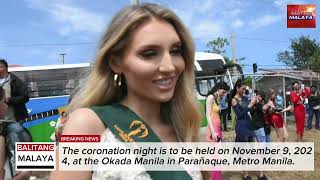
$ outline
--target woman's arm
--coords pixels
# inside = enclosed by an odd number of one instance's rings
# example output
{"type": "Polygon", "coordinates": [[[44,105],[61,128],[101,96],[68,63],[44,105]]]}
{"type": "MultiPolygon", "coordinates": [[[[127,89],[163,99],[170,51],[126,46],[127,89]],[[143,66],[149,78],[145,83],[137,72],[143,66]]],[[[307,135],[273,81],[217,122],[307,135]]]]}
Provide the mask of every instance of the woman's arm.
{"type": "Polygon", "coordinates": [[[270,105],[270,101],[267,101],[269,102],[262,106],[264,107],[262,108],[264,112],[267,112],[268,108],[269,110],[270,105]]]}
{"type": "MultiPolygon", "coordinates": [[[[70,114],[63,131],[62,134],[69,135],[98,135],[102,134],[105,129],[105,127],[103,123],[102,122],[93,111],[87,108],[83,108],[77,110],[70,114]]],[[[73,179],[80,180],[90,180],[92,175],[92,171],[59,171],[58,164],[59,161],[57,159],[57,170],[51,173],[50,180],[69,180],[73,179]]],[[[59,148],[57,146],[57,153],[59,148]]],[[[58,153],[57,156],[55,157],[58,157],[58,153]]]]}
{"type": "Polygon", "coordinates": [[[241,108],[241,106],[233,97],[231,104],[232,102],[232,106],[236,115],[238,119],[244,118],[248,113],[248,109],[249,110],[247,107],[241,108]]]}
{"type": "Polygon", "coordinates": [[[213,123],[211,117],[212,106],[214,102],[214,97],[213,95],[209,95],[206,100],[206,116],[208,123],[208,125],[212,135],[212,139],[215,140],[216,140],[216,136],[217,136],[214,129],[213,123]]]}
{"type": "Polygon", "coordinates": [[[292,111],[293,109],[291,105],[290,105],[286,108],[285,108],[280,112],[284,113],[282,112],[292,111]]]}
{"type": "Polygon", "coordinates": [[[290,95],[290,99],[292,103],[299,103],[297,102],[301,101],[300,97],[296,92],[292,91],[291,91],[290,95]]]}
{"type": "MultiPolygon", "coordinates": [[[[248,106],[248,109],[251,109],[256,103],[257,101],[257,96],[253,96],[255,97],[252,97],[250,102],[248,106]]],[[[248,111],[249,111],[250,110],[248,110],[248,111]]]]}

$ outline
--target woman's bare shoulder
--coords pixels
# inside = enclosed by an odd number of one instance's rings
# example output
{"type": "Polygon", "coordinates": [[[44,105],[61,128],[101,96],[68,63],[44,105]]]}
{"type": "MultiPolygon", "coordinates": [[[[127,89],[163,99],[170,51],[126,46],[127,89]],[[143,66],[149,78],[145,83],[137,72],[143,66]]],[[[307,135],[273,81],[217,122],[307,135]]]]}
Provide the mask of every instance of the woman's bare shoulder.
{"type": "Polygon", "coordinates": [[[238,102],[235,98],[237,97],[233,97],[231,101],[232,106],[236,106],[238,102]]]}
{"type": "Polygon", "coordinates": [[[211,93],[208,97],[207,95],[206,101],[210,101],[210,102],[214,101],[214,97],[211,93]]]}
{"type": "Polygon", "coordinates": [[[70,113],[67,120],[63,131],[62,134],[92,134],[90,135],[97,134],[102,134],[105,129],[106,129],[103,123],[100,119],[91,109],[87,108],[80,108],[70,113]]]}

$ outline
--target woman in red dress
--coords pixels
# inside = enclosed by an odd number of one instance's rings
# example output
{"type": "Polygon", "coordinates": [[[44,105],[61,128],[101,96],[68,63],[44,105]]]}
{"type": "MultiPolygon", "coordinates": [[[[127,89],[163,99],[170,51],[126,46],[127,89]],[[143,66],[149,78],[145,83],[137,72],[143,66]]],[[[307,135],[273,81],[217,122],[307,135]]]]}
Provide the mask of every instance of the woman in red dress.
{"type": "Polygon", "coordinates": [[[296,128],[297,140],[300,142],[302,142],[303,135],[304,131],[305,119],[305,108],[303,102],[306,97],[306,91],[304,87],[302,88],[300,88],[300,86],[298,82],[294,82],[293,84],[292,82],[292,90],[290,93],[290,99],[293,105],[294,109],[294,115],[296,123],[296,128]]]}
{"type": "Polygon", "coordinates": [[[288,107],[283,109],[284,108],[277,108],[276,105],[275,101],[277,93],[274,89],[269,89],[269,101],[263,107],[264,112],[265,110],[265,117],[266,123],[270,124],[271,126],[275,128],[277,136],[278,136],[278,142],[286,142],[286,141],[288,138],[288,134],[284,121],[282,114],[283,113],[291,110],[291,106],[288,107]]]}

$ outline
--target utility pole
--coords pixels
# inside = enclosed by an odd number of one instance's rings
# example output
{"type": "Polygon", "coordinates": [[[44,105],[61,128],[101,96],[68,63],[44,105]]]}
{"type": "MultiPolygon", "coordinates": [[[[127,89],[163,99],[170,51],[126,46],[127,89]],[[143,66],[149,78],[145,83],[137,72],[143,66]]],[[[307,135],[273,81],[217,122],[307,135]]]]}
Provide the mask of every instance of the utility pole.
{"type": "MultiPolygon", "coordinates": [[[[284,106],[282,107],[286,108],[287,107],[286,100],[286,91],[285,86],[286,80],[285,82],[285,77],[283,74],[282,79],[282,85],[283,83],[282,91],[283,95],[282,93],[283,104],[284,106]]],[[[284,122],[286,126],[287,124],[287,112],[284,112],[284,122]]]]}
{"type": "Polygon", "coordinates": [[[253,63],[253,70],[252,83],[252,90],[255,90],[256,88],[255,78],[255,74],[257,71],[257,64],[255,63],[253,63]]]}
{"type": "Polygon", "coordinates": [[[235,39],[234,32],[232,32],[231,39],[232,53],[232,61],[233,63],[237,63],[236,60],[236,54],[235,43],[235,39]]]}
{"type": "Polygon", "coordinates": [[[64,56],[67,54],[64,53],[59,54],[61,55],[62,59],[62,64],[64,64],[64,56]]]}

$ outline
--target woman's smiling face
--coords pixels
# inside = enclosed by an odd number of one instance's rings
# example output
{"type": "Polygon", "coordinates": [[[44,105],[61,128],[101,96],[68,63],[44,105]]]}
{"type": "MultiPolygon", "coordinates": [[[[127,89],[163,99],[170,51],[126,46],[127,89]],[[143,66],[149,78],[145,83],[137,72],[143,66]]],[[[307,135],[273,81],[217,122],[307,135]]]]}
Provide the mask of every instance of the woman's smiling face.
{"type": "Polygon", "coordinates": [[[131,40],[126,49],[123,57],[117,64],[117,68],[116,72],[124,75],[126,82],[128,92],[128,96],[134,96],[142,100],[149,100],[162,103],[170,101],[172,98],[175,90],[176,84],[185,67],[184,59],[182,56],[181,41],[176,31],[172,25],[165,21],[152,18],[152,19],[144,23],[133,32],[131,40]]]}

